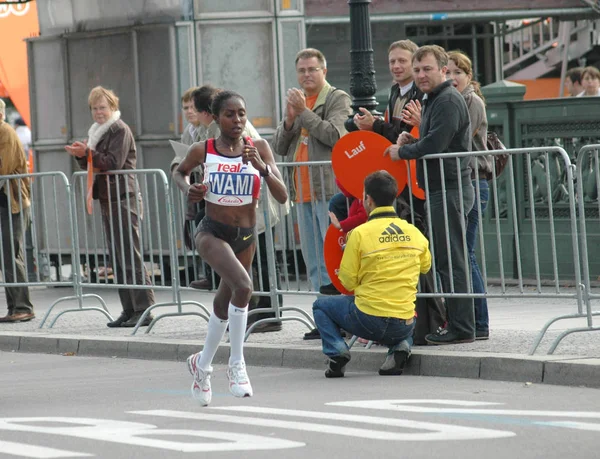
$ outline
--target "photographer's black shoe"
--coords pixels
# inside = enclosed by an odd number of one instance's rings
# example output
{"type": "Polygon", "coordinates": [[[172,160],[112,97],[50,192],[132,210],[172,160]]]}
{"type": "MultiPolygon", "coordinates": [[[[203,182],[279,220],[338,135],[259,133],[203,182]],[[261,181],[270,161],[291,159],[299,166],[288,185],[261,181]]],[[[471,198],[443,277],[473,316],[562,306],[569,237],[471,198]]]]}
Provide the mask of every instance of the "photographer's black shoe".
{"type": "Polygon", "coordinates": [[[325,378],[337,378],[344,377],[345,369],[346,365],[350,360],[351,358],[349,354],[330,357],[328,357],[328,367],[325,373],[325,378]]]}
{"type": "Polygon", "coordinates": [[[388,354],[383,364],[378,371],[379,375],[401,375],[410,356],[410,352],[405,350],[399,350],[389,354],[388,354]]]}

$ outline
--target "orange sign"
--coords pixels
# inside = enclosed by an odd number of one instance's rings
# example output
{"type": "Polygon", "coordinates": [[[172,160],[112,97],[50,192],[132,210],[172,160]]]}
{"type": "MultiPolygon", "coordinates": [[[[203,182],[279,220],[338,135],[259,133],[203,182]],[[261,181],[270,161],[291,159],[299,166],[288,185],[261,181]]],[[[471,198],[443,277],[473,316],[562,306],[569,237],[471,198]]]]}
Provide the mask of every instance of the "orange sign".
{"type": "Polygon", "coordinates": [[[8,98],[9,96],[8,91],[4,87],[1,81],[0,82],[0,98],[8,98]]]}
{"type": "Polygon", "coordinates": [[[18,3],[8,4],[0,0],[0,79],[9,96],[26,123],[30,126],[30,109],[28,77],[27,47],[24,39],[33,36],[39,35],[39,29],[36,2],[18,3]]]}
{"type": "Polygon", "coordinates": [[[353,293],[345,289],[338,278],[338,274],[343,254],[343,247],[346,242],[346,235],[333,225],[330,225],[326,233],[324,241],[324,258],[328,274],[334,286],[342,293],[346,295],[352,295],[353,293]]]}
{"type": "Polygon", "coordinates": [[[362,200],[365,177],[371,173],[380,170],[385,170],[395,177],[398,183],[399,193],[403,191],[407,183],[407,168],[406,161],[394,161],[388,156],[383,154],[387,147],[393,144],[384,137],[371,131],[355,131],[341,137],[335,145],[332,152],[332,166],[336,177],[347,191],[357,198],[362,200]]]}

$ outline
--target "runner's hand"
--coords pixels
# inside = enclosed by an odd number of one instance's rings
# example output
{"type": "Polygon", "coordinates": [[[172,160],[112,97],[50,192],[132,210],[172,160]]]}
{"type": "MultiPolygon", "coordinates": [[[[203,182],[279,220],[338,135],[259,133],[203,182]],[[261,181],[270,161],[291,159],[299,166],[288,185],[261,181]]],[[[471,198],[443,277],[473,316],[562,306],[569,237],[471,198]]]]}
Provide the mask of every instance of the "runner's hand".
{"type": "Polygon", "coordinates": [[[190,202],[199,202],[203,200],[208,190],[208,185],[200,183],[196,183],[191,185],[190,185],[187,191],[187,197],[190,202]]]}
{"type": "Polygon", "coordinates": [[[264,173],[266,169],[266,165],[262,159],[260,155],[256,146],[248,145],[244,145],[243,152],[242,160],[244,164],[252,164],[252,166],[260,172],[264,173]]]}

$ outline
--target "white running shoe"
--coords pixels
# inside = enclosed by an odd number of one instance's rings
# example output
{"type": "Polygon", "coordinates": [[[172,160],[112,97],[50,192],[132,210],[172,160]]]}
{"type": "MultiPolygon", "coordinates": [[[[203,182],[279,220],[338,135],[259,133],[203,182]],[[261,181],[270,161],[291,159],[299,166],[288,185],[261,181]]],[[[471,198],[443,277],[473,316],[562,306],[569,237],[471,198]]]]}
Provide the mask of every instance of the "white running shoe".
{"type": "Polygon", "coordinates": [[[193,398],[201,403],[201,405],[206,406],[210,404],[212,397],[212,393],[210,380],[212,373],[212,367],[206,371],[201,369],[196,365],[200,356],[200,353],[196,353],[189,356],[187,360],[188,369],[194,378],[191,388],[193,398]]]}
{"type": "Polygon", "coordinates": [[[254,394],[246,371],[246,367],[244,361],[238,361],[228,367],[227,374],[229,381],[229,388],[231,393],[236,397],[250,397],[254,394]]]}

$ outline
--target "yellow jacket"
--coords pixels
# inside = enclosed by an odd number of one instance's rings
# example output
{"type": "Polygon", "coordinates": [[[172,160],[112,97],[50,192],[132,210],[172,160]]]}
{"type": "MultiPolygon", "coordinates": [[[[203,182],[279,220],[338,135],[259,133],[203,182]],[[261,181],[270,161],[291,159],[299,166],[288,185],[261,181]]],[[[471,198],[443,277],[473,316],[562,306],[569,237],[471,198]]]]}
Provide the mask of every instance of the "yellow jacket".
{"type": "MultiPolygon", "coordinates": [[[[28,173],[26,156],[20,141],[15,131],[8,123],[0,121],[0,176],[8,176],[28,173]]],[[[10,185],[11,211],[14,215],[30,205],[30,183],[29,178],[22,178],[18,180],[13,179],[9,179],[10,185]],[[19,192],[22,194],[19,199],[19,192]]],[[[8,187],[0,184],[3,188],[2,192],[9,196],[8,187]]]]}
{"type": "Polygon", "coordinates": [[[414,317],[415,304],[418,280],[421,273],[427,273],[431,266],[431,255],[428,248],[428,241],[415,226],[398,217],[393,207],[377,207],[371,213],[367,222],[361,225],[349,233],[339,272],[339,279],[346,289],[354,291],[356,307],[366,314],[382,317],[390,317],[408,319],[414,317]]]}

